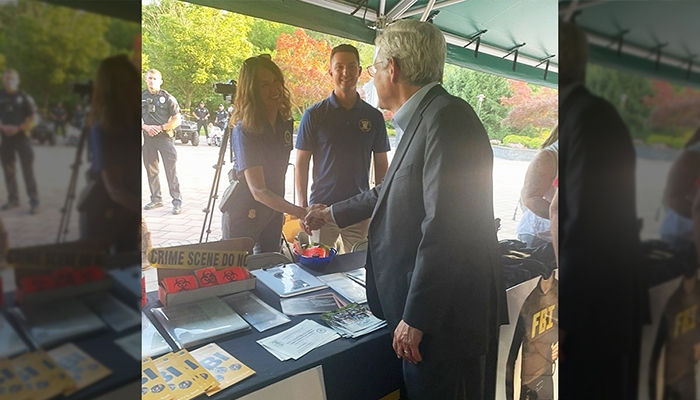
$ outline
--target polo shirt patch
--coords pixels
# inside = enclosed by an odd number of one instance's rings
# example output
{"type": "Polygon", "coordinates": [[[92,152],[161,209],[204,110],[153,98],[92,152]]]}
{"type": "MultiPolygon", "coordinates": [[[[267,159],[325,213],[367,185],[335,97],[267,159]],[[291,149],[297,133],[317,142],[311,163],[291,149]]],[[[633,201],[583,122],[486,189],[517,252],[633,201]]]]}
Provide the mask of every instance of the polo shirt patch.
{"type": "Polygon", "coordinates": [[[364,132],[369,132],[372,126],[371,122],[367,119],[363,119],[359,121],[359,128],[364,132]]]}
{"type": "Polygon", "coordinates": [[[292,135],[290,131],[288,130],[286,130],[284,134],[285,142],[287,144],[291,144],[292,140],[292,135]]]}

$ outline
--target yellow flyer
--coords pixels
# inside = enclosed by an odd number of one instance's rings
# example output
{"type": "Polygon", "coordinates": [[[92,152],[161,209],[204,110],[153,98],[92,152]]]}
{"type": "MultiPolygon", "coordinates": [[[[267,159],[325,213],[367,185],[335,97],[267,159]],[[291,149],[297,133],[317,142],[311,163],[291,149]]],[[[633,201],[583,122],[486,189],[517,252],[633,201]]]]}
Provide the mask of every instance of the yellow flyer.
{"type": "Polygon", "coordinates": [[[25,387],[33,400],[47,400],[65,392],[73,387],[74,383],[65,372],[61,370],[41,351],[27,353],[12,360],[13,365],[17,374],[22,380],[25,387]]]}
{"type": "Polygon", "coordinates": [[[162,377],[153,361],[149,356],[142,359],[142,400],[167,400],[174,399],[174,393],[166,383],[164,378],[162,377]]]}
{"type": "Polygon", "coordinates": [[[12,363],[8,358],[2,358],[0,361],[0,399],[7,400],[21,400],[30,399],[30,393],[23,385],[22,380],[16,372],[12,363]]]}
{"type": "Polygon", "coordinates": [[[211,396],[223,389],[233,385],[255,374],[255,371],[250,368],[219,347],[217,344],[211,343],[189,353],[198,361],[198,363],[211,372],[215,379],[219,382],[219,386],[207,392],[207,395],[211,396]]]}
{"type": "Polygon", "coordinates": [[[203,367],[197,362],[187,350],[180,350],[179,352],[175,353],[180,363],[184,364],[184,367],[190,370],[193,374],[198,375],[201,379],[196,380],[204,392],[215,389],[219,384],[217,380],[203,367]]]}
{"type": "Polygon", "coordinates": [[[190,371],[182,366],[177,357],[174,353],[169,353],[155,360],[155,364],[166,383],[173,391],[174,395],[174,399],[181,400],[188,400],[193,398],[204,392],[204,391],[197,381],[199,377],[195,375],[190,371]]]}
{"type": "Polygon", "coordinates": [[[68,393],[65,393],[68,395],[76,391],[86,387],[110,375],[112,371],[88,355],[71,342],[47,352],[48,356],[65,371],[76,383],[76,388],[68,393]]]}

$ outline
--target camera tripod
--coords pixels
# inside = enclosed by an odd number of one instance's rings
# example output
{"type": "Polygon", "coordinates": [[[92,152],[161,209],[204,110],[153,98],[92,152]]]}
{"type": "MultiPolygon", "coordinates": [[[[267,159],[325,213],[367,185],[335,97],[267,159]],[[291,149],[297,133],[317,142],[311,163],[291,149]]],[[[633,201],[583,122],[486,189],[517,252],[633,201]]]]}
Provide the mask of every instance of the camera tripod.
{"type": "Polygon", "coordinates": [[[82,163],[82,154],[88,134],[89,128],[85,126],[81,129],[81,133],[77,147],[75,160],[71,167],[72,171],[64,206],[60,209],[62,215],[58,231],[56,243],[60,243],[65,241],[69,231],[70,219],[74,201],[80,167],[82,163]]]}
{"type": "MultiPolygon", "coordinates": [[[[207,206],[203,211],[205,215],[200,236],[199,243],[208,242],[211,231],[211,226],[214,214],[214,209],[218,195],[219,185],[223,166],[225,163],[225,155],[232,129],[227,123],[221,143],[221,145],[217,162],[213,167],[215,169],[215,173],[211,189],[207,206]],[[203,237],[206,231],[206,238],[203,237]]],[[[233,154],[231,150],[231,161],[233,161],[233,154]]]]}

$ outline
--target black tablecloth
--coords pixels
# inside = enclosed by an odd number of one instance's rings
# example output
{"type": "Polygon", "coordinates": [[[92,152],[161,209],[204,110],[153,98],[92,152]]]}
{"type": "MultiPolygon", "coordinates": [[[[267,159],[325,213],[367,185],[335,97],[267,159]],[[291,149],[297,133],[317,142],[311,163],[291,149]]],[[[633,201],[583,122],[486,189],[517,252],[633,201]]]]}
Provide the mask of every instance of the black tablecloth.
{"type": "MultiPolygon", "coordinates": [[[[288,329],[309,318],[322,324],[319,314],[291,316],[291,322],[261,333],[253,328],[247,332],[214,341],[223,349],[254,370],[256,374],[216,394],[210,399],[228,399],[235,398],[248,394],[311,368],[322,364],[327,398],[331,400],[376,400],[398,389],[402,381],[400,363],[393,351],[391,344],[391,336],[387,327],[356,339],[341,338],[314,350],[297,360],[280,361],[255,341],[288,329]]],[[[347,271],[362,267],[365,260],[365,251],[337,256],[322,272],[309,271],[316,275],[347,271]]],[[[281,310],[278,296],[259,282],[253,293],[272,307],[281,310]]],[[[171,346],[175,347],[148,309],[163,306],[157,299],[157,292],[149,292],[148,303],[144,309],[147,315],[171,346]]],[[[208,398],[204,394],[199,398],[208,398]]],[[[187,349],[195,350],[197,346],[187,349]]]]}
{"type": "MultiPolygon", "coordinates": [[[[96,360],[112,371],[111,375],[67,397],[60,397],[66,400],[85,400],[92,399],[132,383],[140,379],[140,360],[136,360],[113,341],[118,339],[141,331],[138,325],[118,333],[111,330],[111,328],[68,341],[72,343],[96,360]]],[[[4,293],[6,302],[3,314],[19,334],[23,336],[22,332],[15,323],[14,319],[7,314],[7,309],[14,305],[15,292],[4,293]]],[[[133,392],[133,397],[128,398],[141,398],[140,390],[133,392]]],[[[117,296],[131,307],[134,301],[125,301],[121,296],[117,296]]],[[[60,344],[44,350],[50,350],[63,344],[60,344]]]]}

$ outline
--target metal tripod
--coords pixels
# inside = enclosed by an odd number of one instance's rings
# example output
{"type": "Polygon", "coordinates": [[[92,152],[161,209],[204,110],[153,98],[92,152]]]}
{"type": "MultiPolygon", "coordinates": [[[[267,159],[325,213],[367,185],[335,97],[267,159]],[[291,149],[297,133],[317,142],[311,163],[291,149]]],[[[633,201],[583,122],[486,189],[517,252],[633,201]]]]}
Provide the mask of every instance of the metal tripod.
{"type": "Polygon", "coordinates": [[[209,236],[211,232],[211,226],[214,214],[214,209],[216,201],[218,198],[218,190],[223,166],[225,163],[225,155],[232,128],[227,126],[224,132],[219,153],[218,161],[213,167],[215,170],[215,174],[207,206],[203,211],[205,216],[199,241],[200,243],[204,242],[208,242],[209,236]],[[206,238],[203,237],[206,231],[206,238]]]}
{"type": "Polygon", "coordinates": [[[75,161],[71,166],[72,172],[64,205],[61,209],[62,216],[59,227],[56,243],[65,242],[69,229],[71,212],[72,212],[78,178],[78,174],[82,163],[82,154],[88,134],[89,128],[85,126],[81,129],[81,133],[77,147],[75,161]]]}

